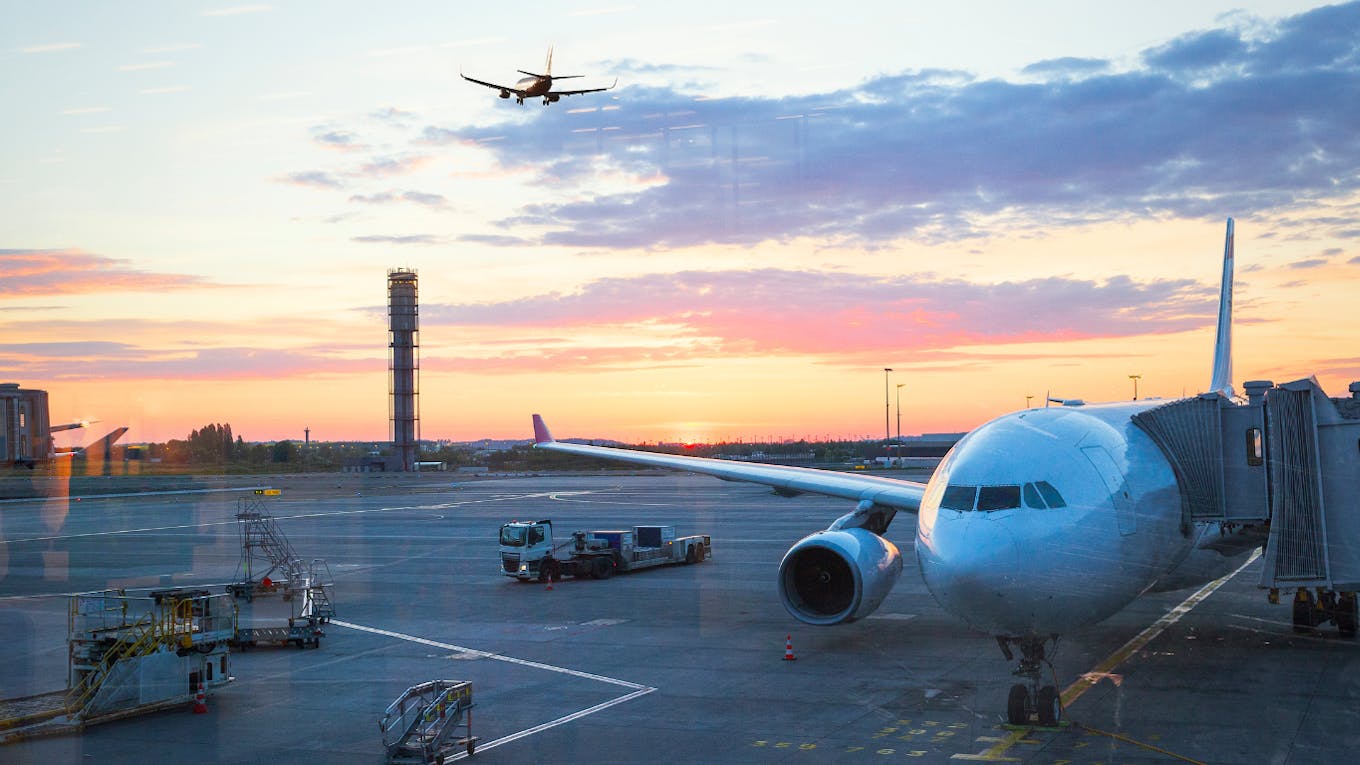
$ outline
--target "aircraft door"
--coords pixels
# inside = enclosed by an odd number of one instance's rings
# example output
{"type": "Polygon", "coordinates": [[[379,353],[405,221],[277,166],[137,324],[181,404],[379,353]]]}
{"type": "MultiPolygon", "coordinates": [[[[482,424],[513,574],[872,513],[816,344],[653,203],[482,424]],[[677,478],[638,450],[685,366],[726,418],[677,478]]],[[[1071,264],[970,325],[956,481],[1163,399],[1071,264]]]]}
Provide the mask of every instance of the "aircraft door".
{"type": "Polygon", "coordinates": [[[1121,535],[1130,535],[1137,531],[1137,520],[1127,480],[1107,451],[1101,446],[1093,445],[1080,448],[1100,476],[1109,492],[1116,511],[1117,524],[1121,535]]]}

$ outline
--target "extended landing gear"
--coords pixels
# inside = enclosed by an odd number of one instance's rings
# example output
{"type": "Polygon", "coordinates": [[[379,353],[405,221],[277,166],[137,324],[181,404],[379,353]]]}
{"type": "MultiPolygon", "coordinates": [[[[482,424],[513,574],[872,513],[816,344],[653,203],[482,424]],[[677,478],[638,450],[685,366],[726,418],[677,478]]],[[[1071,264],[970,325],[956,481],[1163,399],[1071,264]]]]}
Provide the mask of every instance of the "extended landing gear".
{"type": "Polygon", "coordinates": [[[1062,719],[1062,707],[1056,687],[1052,685],[1042,685],[1042,666],[1045,661],[1045,644],[1051,639],[1056,645],[1056,636],[1047,639],[1031,637],[1017,638],[997,635],[997,643],[1008,660],[1014,660],[1011,644],[1018,646],[1022,655],[1017,668],[1012,674],[1024,681],[1011,686],[1008,698],[1007,711],[1008,722],[1013,725],[1037,725],[1045,727],[1056,727],[1062,719]]]}

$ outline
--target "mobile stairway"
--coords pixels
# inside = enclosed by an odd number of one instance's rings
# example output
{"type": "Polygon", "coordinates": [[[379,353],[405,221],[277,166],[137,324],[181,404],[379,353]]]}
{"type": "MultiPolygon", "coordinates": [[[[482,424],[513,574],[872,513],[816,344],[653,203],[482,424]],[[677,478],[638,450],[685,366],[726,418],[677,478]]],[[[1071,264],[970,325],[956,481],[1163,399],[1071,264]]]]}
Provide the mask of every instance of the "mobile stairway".
{"type": "Polygon", "coordinates": [[[0,740],[76,732],[86,725],[191,703],[204,688],[220,686],[228,681],[229,642],[236,632],[236,613],[229,595],[213,595],[204,590],[160,590],[139,597],[116,590],[73,596],[68,609],[68,686],[65,690],[0,703],[6,718],[0,721],[0,740]]]}
{"type": "Polygon", "coordinates": [[[334,581],[325,559],[316,558],[307,564],[296,554],[274,516],[268,512],[265,502],[267,498],[279,496],[281,492],[276,489],[256,489],[253,494],[238,500],[236,516],[241,539],[242,555],[238,570],[242,577],[227,586],[227,591],[239,600],[252,601],[256,596],[267,595],[282,590],[285,600],[304,595],[311,604],[307,615],[322,623],[328,622],[335,614],[332,597],[334,581]]]}
{"type": "Polygon", "coordinates": [[[409,688],[388,707],[380,724],[388,765],[442,765],[454,749],[463,748],[468,756],[474,755],[477,738],[471,735],[472,686],[471,681],[434,680],[409,688]],[[455,737],[460,730],[464,735],[455,737]]]}

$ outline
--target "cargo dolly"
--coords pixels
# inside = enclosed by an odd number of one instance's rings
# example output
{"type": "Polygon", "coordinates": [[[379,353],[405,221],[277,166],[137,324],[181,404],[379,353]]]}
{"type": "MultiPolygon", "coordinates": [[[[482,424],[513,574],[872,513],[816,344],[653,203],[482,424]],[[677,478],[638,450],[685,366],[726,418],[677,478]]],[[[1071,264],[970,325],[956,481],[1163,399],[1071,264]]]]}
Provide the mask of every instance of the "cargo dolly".
{"type": "Polygon", "coordinates": [[[468,756],[474,755],[477,738],[471,735],[472,683],[468,681],[434,680],[411,687],[388,707],[380,724],[389,765],[443,765],[449,752],[456,748],[464,748],[468,756]],[[453,737],[460,729],[465,733],[462,737],[453,737]]]}

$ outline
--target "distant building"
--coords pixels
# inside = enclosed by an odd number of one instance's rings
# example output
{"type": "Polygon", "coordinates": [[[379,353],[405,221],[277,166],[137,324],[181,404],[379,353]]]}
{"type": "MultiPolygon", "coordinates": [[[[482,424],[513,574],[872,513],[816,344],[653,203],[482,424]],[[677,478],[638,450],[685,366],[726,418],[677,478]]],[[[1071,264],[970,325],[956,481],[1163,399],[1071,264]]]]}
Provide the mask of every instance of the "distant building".
{"type": "Polygon", "coordinates": [[[0,388],[0,454],[4,465],[18,465],[30,467],[37,463],[48,459],[52,453],[52,448],[47,391],[21,388],[18,383],[1,383],[0,388]]]}

